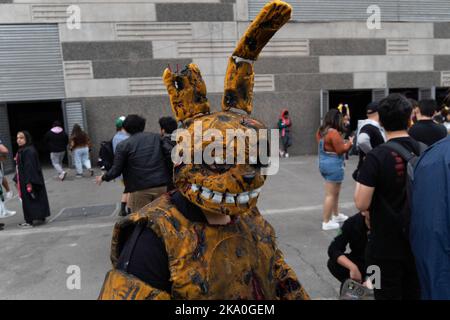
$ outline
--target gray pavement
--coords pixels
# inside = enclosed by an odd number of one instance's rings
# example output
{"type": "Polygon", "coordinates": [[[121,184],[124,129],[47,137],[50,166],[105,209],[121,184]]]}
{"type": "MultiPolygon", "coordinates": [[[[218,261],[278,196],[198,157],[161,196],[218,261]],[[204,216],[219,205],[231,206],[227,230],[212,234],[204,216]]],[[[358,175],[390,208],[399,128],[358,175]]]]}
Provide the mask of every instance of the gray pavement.
{"type": "MultiPolygon", "coordinates": [[[[55,178],[55,172],[49,168],[44,171],[52,212],[49,224],[31,229],[19,229],[16,224],[24,221],[18,198],[6,202],[9,209],[19,211],[15,216],[0,221],[7,224],[5,230],[0,232],[0,299],[96,299],[106,273],[110,269],[109,253],[112,228],[117,217],[122,188],[118,182],[103,183],[101,187],[96,186],[92,177],[76,179],[72,170],[64,183],[55,178]],[[79,266],[81,273],[81,289],[68,290],[66,283],[68,278],[67,268],[72,265],[79,266]]],[[[313,299],[336,299],[338,291],[339,284],[329,273],[326,266],[328,245],[335,235],[337,231],[321,231],[321,224],[323,189],[323,181],[316,167],[316,156],[305,156],[282,159],[279,174],[269,177],[264,187],[259,203],[259,207],[265,217],[274,227],[277,233],[278,241],[287,261],[293,268],[313,299]]],[[[356,212],[352,202],[354,185],[351,175],[357,163],[354,156],[347,164],[346,177],[341,195],[342,212],[351,215],[356,212]]]]}

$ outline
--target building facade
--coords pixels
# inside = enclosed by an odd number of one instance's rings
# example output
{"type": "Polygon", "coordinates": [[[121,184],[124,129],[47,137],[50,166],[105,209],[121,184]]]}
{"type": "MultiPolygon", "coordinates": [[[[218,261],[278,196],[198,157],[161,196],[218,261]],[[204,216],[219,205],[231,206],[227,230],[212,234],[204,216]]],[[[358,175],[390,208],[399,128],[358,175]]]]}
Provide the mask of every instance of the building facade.
{"type": "MultiPolygon", "coordinates": [[[[171,114],[169,102],[161,77],[164,68],[169,64],[176,69],[192,62],[199,65],[206,82],[212,109],[219,109],[227,60],[240,36],[266,1],[251,0],[0,0],[0,137],[11,147],[17,130],[29,129],[38,141],[55,119],[62,119],[68,132],[75,122],[84,125],[94,143],[93,155],[97,153],[100,141],[110,139],[114,133],[114,118],[136,112],[147,118],[147,130],[158,131],[158,117],[171,114]]],[[[289,108],[293,123],[293,141],[292,154],[315,154],[317,150],[314,134],[325,112],[340,103],[348,103],[355,119],[363,116],[365,105],[372,100],[381,98],[389,92],[403,92],[416,99],[431,97],[442,98],[450,84],[450,1],[436,1],[296,0],[291,2],[294,8],[294,19],[280,31],[263,51],[255,66],[256,75],[254,108],[255,116],[274,128],[281,109],[289,108]],[[379,17],[380,29],[372,27],[379,17]]]]}

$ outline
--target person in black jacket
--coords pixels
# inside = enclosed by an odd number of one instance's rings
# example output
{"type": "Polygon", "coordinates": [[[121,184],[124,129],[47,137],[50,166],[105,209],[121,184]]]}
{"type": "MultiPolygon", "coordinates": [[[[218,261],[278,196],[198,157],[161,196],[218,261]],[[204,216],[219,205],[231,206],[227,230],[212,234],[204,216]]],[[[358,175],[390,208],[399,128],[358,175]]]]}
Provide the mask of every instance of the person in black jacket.
{"type": "Polygon", "coordinates": [[[45,219],[50,216],[50,208],[44,179],[40,163],[38,154],[33,145],[31,135],[26,131],[21,131],[17,133],[17,143],[19,147],[18,151],[15,157],[16,163],[16,173],[13,179],[17,186],[19,197],[21,200],[25,222],[20,224],[19,227],[24,228],[28,228],[45,223],[45,219]]]}
{"type": "Polygon", "coordinates": [[[52,126],[52,129],[48,131],[44,137],[45,144],[50,152],[50,158],[53,166],[58,173],[58,177],[62,182],[65,178],[67,173],[63,169],[63,161],[67,149],[68,141],[68,136],[65,132],[60,121],[55,121],[52,126]]]}
{"type": "Polygon", "coordinates": [[[331,274],[343,284],[349,278],[359,282],[363,282],[366,274],[365,252],[368,239],[368,233],[370,228],[369,221],[369,216],[360,212],[345,221],[338,235],[331,243],[328,249],[329,260],[328,261],[328,268],[331,274]],[[348,244],[350,248],[350,253],[345,253],[348,244]]]}
{"type": "Polygon", "coordinates": [[[110,170],[102,175],[97,177],[96,180],[99,185],[104,181],[110,181],[116,178],[122,174],[125,186],[125,192],[130,194],[128,204],[132,212],[135,212],[166,192],[166,187],[169,179],[162,151],[160,136],[155,133],[143,133],[147,120],[137,115],[129,115],[123,123],[123,127],[130,137],[117,145],[113,166],[110,170]]]}
{"type": "Polygon", "coordinates": [[[170,191],[176,188],[173,183],[173,163],[171,155],[172,150],[176,144],[176,141],[172,140],[171,134],[177,129],[177,124],[176,120],[172,117],[163,117],[159,119],[159,123],[161,130],[161,142],[163,154],[168,173],[170,178],[167,187],[167,191],[170,191]]]}
{"type": "Polygon", "coordinates": [[[416,111],[417,121],[409,130],[409,134],[412,138],[429,146],[446,137],[447,137],[448,133],[446,128],[443,124],[439,124],[434,121],[433,117],[436,113],[437,108],[437,104],[435,100],[430,99],[428,100],[420,100],[418,108],[414,111],[416,111]]]}

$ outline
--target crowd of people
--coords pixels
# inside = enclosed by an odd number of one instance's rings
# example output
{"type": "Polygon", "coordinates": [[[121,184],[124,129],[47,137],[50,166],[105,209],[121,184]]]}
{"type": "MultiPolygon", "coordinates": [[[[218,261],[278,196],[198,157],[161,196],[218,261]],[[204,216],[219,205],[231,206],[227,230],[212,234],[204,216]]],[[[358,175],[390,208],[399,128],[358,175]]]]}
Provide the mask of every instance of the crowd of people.
{"type": "MultiPolygon", "coordinates": [[[[433,161],[448,164],[448,152],[450,145],[447,128],[435,120],[438,112],[436,101],[432,100],[413,101],[400,94],[392,94],[380,101],[370,103],[367,107],[367,120],[361,121],[355,136],[344,140],[344,117],[339,109],[332,109],[326,115],[317,133],[319,148],[319,170],[325,181],[325,198],[323,208],[323,230],[339,229],[339,218],[345,221],[338,236],[330,243],[328,267],[331,274],[343,284],[346,280],[351,279],[373,289],[374,299],[414,299],[436,297],[438,291],[441,297],[450,298],[449,284],[450,280],[443,270],[437,268],[437,261],[449,267],[448,244],[440,243],[433,231],[433,217],[427,215],[427,207],[424,203],[435,209],[434,214],[448,222],[448,190],[444,187],[448,182],[448,167],[441,167],[441,174],[437,175],[432,172],[418,171],[425,162],[420,156],[426,153],[433,161]],[[340,186],[344,178],[344,155],[354,144],[359,154],[359,161],[353,177],[356,182],[354,197],[355,205],[359,212],[350,218],[339,214],[338,206],[340,186]],[[431,180],[421,183],[420,174],[423,180],[433,176],[435,187],[443,192],[425,197],[424,186],[430,187],[431,180]],[[367,269],[375,265],[380,271],[380,284],[373,286],[367,269]],[[433,249],[425,244],[434,244],[433,249]],[[443,286],[440,282],[444,282],[448,287],[443,286]],[[345,251],[350,246],[350,253],[345,251]]],[[[440,237],[450,235],[448,227],[441,227],[440,237]]]]}
{"type": "MultiPolygon", "coordinates": [[[[317,132],[319,170],[325,182],[322,230],[342,229],[328,248],[328,268],[332,275],[343,284],[350,279],[372,288],[367,271],[368,266],[378,266],[382,272],[379,287],[373,287],[375,299],[411,299],[443,297],[450,297],[448,286],[441,285],[450,279],[444,278],[436,279],[442,271],[436,265],[450,265],[440,254],[447,249],[440,239],[432,238],[434,225],[423,214],[429,210],[444,221],[440,226],[445,228],[445,210],[438,206],[443,203],[433,203],[430,198],[424,199],[417,194],[425,194],[424,188],[448,178],[448,168],[437,178],[427,172],[412,185],[410,168],[423,153],[436,162],[436,155],[448,160],[449,144],[447,128],[436,120],[445,115],[445,109],[438,114],[436,100],[413,101],[399,94],[392,94],[380,101],[370,103],[366,108],[367,119],[360,122],[354,136],[349,131],[350,116],[348,108],[332,109],[327,113],[317,132]],[[345,173],[345,156],[352,149],[358,152],[358,164],[351,177],[356,181],[354,199],[358,213],[350,217],[339,211],[339,196],[345,173]],[[431,245],[438,248],[429,250],[431,245]]],[[[124,187],[121,202],[121,217],[136,212],[168,191],[175,189],[172,178],[173,168],[171,153],[175,143],[170,136],[177,128],[177,121],[171,117],[159,118],[160,133],[144,132],[147,120],[138,115],[132,114],[116,118],[115,124],[116,132],[110,141],[112,154],[109,164],[103,163],[104,173],[96,177],[97,185],[117,179],[124,187]]],[[[31,135],[26,131],[19,131],[16,137],[18,150],[15,156],[16,170],[13,180],[22,203],[24,222],[18,225],[22,228],[30,228],[43,224],[50,215],[50,207],[38,154],[34,147],[31,135]]],[[[78,124],[74,125],[70,137],[66,134],[61,123],[56,120],[44,138],[50,154],[51,162],[60,180],[64,181],[68,174],[63,165],[67,150],[71,151],[76,171],[76,177],[83,177],[83,166],[90,177],[94,175],[90,159],[91,142],[89,137],[78,124]]],[[[280,156],[289,157],[288,149],[292,142],[290,131],[291,123],[288,110],[283,110],[278,123],[282,145],[280,156]]],[[[0,167],[0,213],[3,217],[15,215],[4,206],[5,199],[12,199],[12,190],[0,167]]],[[[10,151],[0,141],[0,163],[10,151]]],[[[425,159],[416,167],[431,165],[425,159]]],[[[442,200],[449,197],[441,190],[442,200]]],[[[443,229],[442,234],[448,234],[448,229],[443,229]]]]}
{"type": "MultiPolygon", "coordinates": [[[[172,162],[170,158],[174,143],[170,138],[171,133],[178,127],[175,119],[168,117],[160,118],[161,133],[143,133],[147,120],[137,115],[130,115],[117,118],[115,123],[117,132],[111,140],[111,164],[104,173],[96,179],[98,184],[104,181],[110,181],[120,177],[120,181],[125,187],[121,200],[121,208],[120,215],[125,216],[149,203],[166,191],[174,188],[171,180],[172,162]]],[[[33,139],[29,131],[19,131],[16,136],[17,152],[14,157],[16,168],[13,179],[23,210],[24,222],[19,224],[19,228],[32,228],[46,223],[46,219],[50,216],[50,207],[44,178],[38,153],[33,144],[33,139]]],[[[76,172],[75,178],[82,178],[85,168],[88,172],[88,176],[94,176],[94,171],[90,160],[92,145],[90,138],[78,123],[73,126],[70,136],[66,134],[60,121],[55,121],[50,130],[44,135],[44,141],[50,155],[50,159],[59,179],[63,182],[67,176],[67,171],[64,167],[64,160],[69,149],[76,172]]],[[[9,150],[0,139],[0,218],[13,216],[16,212],[7,209],[5,201],[13,198],[13,191],[4,173],[3,162],[8,160],[9,150]]],[[[1,222],[0,231],[6,227],[1,222]]]]}

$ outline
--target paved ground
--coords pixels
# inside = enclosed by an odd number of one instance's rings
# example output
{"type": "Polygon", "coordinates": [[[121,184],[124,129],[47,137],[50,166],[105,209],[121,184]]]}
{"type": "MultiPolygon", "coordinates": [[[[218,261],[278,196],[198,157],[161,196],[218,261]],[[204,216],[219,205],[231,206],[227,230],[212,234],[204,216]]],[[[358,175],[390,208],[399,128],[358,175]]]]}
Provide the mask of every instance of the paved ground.
{"type": "MultiPolygon", "coordinates": [[[[6,225],[6,229],[0,232],[0,300],[7,299],[96,299],[105,275],[110,266],[109,251],[112,226],[117,218],[121,189],[118,183],[105,183],[100,187],[96,186],[92,178],[75,179],[73,170],[65,181],[61,182],[56,179],[52,170],[48,169],[45,174],[52,212],[50,224],[29,230],[18,229],[16,225],[22,221],[22,213],[17,198],[9,201],[7,205],[9,209],[18,211],[16,216],[2,220],[6,225]],[[81,289],[69,290],[66,285],[68,276],[67,268],[72,265],[79,266],[81,271],[81,289]],[[92,215],[94,209],[98,209],[101,215],[92,215]]],[[[316,156],[282,159],[279,174],[270,177],[264,188],[259,204],[259,208],[276,229],[279,243],[288,262],[294,269],[313,299],[336,299],[339,284],[329,273],[326,267],[328,245],[337,231],[321,232],[321,205],[323,194],[323,181],[316,167],[316,156]]],[[[353,215],[356,211],[352,202],[354,184],[351,175],[357,160],[353,158],[348,162],[345,182],[341,196],[342,212],[353,215]]]]}

